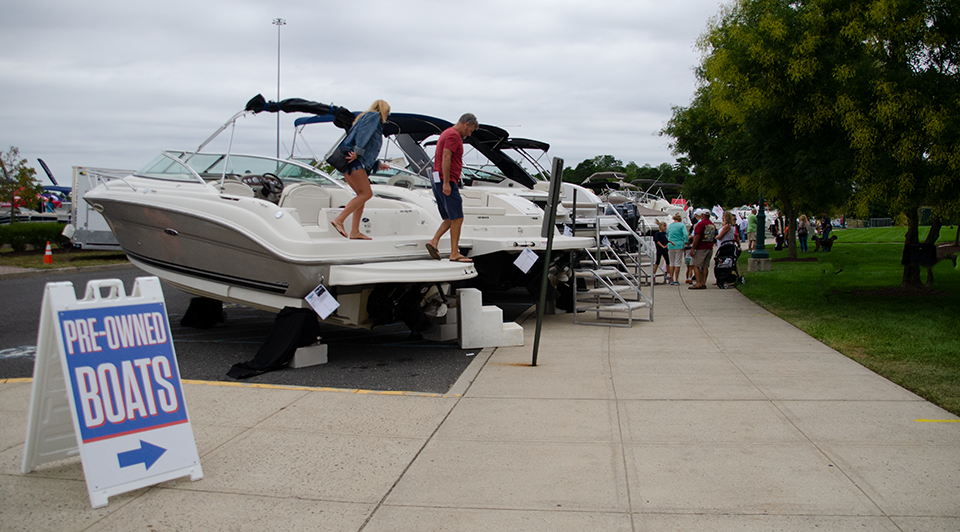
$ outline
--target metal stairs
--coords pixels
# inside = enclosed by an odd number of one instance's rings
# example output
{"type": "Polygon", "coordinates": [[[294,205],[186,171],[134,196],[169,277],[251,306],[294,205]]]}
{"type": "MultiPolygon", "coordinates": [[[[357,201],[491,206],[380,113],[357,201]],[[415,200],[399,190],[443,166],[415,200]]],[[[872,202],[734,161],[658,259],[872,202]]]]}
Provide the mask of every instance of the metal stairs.
{"type": "Polygon", "coordinates": [[[574,322],[578,324],[608,326],[631,327],[634,320],[653,321],[655,271],[653,264],[656,253],[652,237],[645,237],[632,230],[619,213],[605,214],[598,210],[597,222],[593,225],[594,246],[583,250],[574,269],[575,279],[573,294],[574,322]],[[635,317],[633,313],[647,311],[645,318],[635,317]]]}

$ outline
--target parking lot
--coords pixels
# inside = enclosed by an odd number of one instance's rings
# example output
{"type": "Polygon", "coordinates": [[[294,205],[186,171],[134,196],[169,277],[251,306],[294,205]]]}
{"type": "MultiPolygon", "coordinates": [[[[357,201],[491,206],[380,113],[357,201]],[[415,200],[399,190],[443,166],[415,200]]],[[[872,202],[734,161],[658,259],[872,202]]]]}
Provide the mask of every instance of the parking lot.
{"type": "MultiPolygon", "coordinates": [[[[294,370],[287,368],[253,377],[243,382],[267,384],[432,393],[446,393],[479,350],[462,350],[455,342],[439,343],[411,337],[409,330],[400,323],[367,330],[360,330],[321,325],[321,338],[329,347],[327,364],[294,370]]],[[[180,321],[192,296],[164,283],[163,290],[182,378],[190,380],[234,381],[225,374],[233,365],[253,358],[269,333],[274,315],[269,312],[228,304],[223,305],[228,321],[205,331],[180,326],[180,321]]],[[[0,293],[5,304],[0,307],[0,379],[31,377],[43,291],[47,282],[71,281],[80,298],[88,280],[114,278],[122,280],[129,293],[136,277],[146,275],[137,268],[121,267],[102,271],[59,273],[21,278],[0,279],[0,293]]],[[[512,320],[529,307],[532,300],[520,291],[498,295],[496,303],[503,308],[505,320],[512,320]]]]}

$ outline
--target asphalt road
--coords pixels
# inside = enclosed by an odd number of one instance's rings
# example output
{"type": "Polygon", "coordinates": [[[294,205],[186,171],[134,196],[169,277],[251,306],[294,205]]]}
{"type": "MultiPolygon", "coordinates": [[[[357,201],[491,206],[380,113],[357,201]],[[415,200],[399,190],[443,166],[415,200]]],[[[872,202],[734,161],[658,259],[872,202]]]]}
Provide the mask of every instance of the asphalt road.
{"type": "MultiPolygon", "coordinates": [[[[369,331],[322,325],[321,340],[328,345],[328,364],[298,369],[285,368],[247,379],[241,382],[320,387],[435,393],[446,393],[470,362],[477,349],[462,350],[453,342],[441,343],[410,339],[410,332],[402,323],[379,327],[369,331]]],[[[274,315],[268,312],[226,304],[227,322],[210,329],[202,330],[183,327],[179,324],[192,296],[163,282],[163,290],[182,379],[237,382],[225,374],[234,364],[251,360],[265,340],[272,326],[274,315]]],[[[43,276],[0,280],[0,378],[32,377],[43,289],[47,282],[71,281],[82,298],[87,281],[95,279],[121,279],[128,293],[136,277],[147,275],[137,268],[116,268],[105,271],[74,273],[53,273],[43,276]]],[[[529,307],[532,300],[522,292],[516,291],[500,295],[495,303],[504,309],[504,320],[513,320],[529,307]]]]}

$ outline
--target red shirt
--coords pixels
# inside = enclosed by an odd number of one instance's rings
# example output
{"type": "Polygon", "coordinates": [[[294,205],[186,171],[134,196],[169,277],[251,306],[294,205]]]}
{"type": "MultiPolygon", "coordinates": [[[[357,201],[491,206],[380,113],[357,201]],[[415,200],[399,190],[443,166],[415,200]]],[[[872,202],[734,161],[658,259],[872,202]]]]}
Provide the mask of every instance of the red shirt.
{"type": "Polygon", "coordinates": [[[442,169],[443,153],[444,149],[448,149],[452,152],[449,178],[452,183],[459,183],[462,168],[463,144],[463,140],[459,133],[455,128],[451,127],[441,133],[436,145],[435,162],[434,171],[439,172],[442,181],[443,173],[442,169]]]}
{"type": "Polygon", "coordinates": [[[717,234],[716,226],[710,220],[702,220],[694,227],[694,235],[701,235],[700,239],[694,248],[696,250],[712,249],[715,243],[717,234]]]}

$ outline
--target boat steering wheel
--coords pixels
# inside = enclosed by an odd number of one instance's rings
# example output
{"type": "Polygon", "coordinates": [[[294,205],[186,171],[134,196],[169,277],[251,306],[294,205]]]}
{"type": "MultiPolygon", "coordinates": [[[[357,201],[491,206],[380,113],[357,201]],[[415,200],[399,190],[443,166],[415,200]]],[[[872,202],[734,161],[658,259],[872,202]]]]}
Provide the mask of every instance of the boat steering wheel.
{"type": "Polygon", "coordinates": [[[260,180],[263,187],[262,192],[265,197],[271,194],[275,194],[279,195],[282,191],[284,187],[284,184],[278,176],[272,173],[264,173],[260,175],[260,180]]]}

